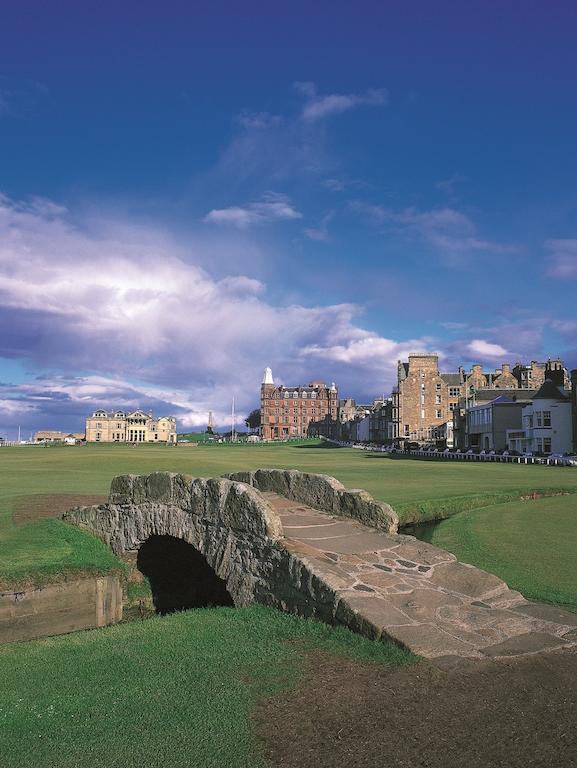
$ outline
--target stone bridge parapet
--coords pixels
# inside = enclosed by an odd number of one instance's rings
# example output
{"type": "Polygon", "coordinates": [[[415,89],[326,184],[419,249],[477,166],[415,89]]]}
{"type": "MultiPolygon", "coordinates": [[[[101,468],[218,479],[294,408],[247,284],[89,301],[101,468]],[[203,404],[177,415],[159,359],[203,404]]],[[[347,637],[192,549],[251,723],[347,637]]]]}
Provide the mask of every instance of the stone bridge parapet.
{"type": "Polygon", "coordinates": [[[336,479],[328,475],[307,473],[295,470],[260,469],[253,471],[240,472],[223,475],[228,479],[243,482],[263,492],[272,492],[310,507],[337,516],[342,516],[354,519],[368,526],[390,533],[396,533],[399,525],[398,516],[391,506],[386,503],[375,500],[367,491],[358,489],[347,489],[336,479]]]}

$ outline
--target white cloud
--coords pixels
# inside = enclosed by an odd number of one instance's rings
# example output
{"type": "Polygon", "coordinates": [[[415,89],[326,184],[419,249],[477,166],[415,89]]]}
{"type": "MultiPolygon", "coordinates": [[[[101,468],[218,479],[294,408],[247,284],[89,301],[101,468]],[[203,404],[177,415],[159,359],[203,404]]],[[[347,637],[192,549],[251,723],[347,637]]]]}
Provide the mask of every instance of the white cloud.
{"type": "Polygon", "coordinates": [[[367,89],[364,93],[348,94],[335,94],[319,95],[315,85],[310,82],[296,82],[293,87],[307,99],[302,112],[302,119],[309,122],[313,122],[330,116],[348,111],[359,106],[374,106],[388,104],[388,92],[384,89],[367,89]]]}
{"type": "Polygon", "coordinates": [[[577,239],[552,239],[547,241],[545,245],[548,252],[550,265],[548,273],[551,277],[562,279],[577,279],[577,239]]]}
{"type": "Polygon", "coordinates": [[[482,359],[491,359],[505,357],[511,354],[499,344],[492,343],[482,339],[475,339],[466,345],[466,348],[472,356],[477,356],[482,359]]]}
{"type": "Polygon", "coordinates": [[[3,198],[0,209],[0,358],[24,359],[48,375],[25,385],[0,385],[0,398],[7,401],[0,413],[6,421],[15,420],[15,407],[26,407],[30,417],[21,424],[27,428],[80,428],[85,414],[96,407],[141,406],[174,413],[184,425],[202,424],[208,410],[226,415],[233,392],[237,395],[239,412],[250,410],[258,402],[260,378],[265,365],[272,365],[275,375],[299,383],[319,376],[337,380],[346,393],[390,389],[395,370],[387,363],[396,355],[396,342],[375,336],[354,324],[360,308],[347,304],[307,307],[299,305],[277,306],[266,299],[266,286],[248,275],[232,274],[217,280],[197,265],[199,254],[160,231],[123,222],[93,220],[74,223],[70,215],[46,204],[16,205],[3,198]],[[367,374],[374,370],[375,381],[367,374]]]}
{"type": "Polygon", "coordinates": [[[222,209],[212,209],[204,218],[204,222],[229,225],[242,229],[258,224],[262,224],[276,221],[302,219],[302,214],[294,208],[290,201],[286,196],[274,193],[268,193],[261,201],[250,203],[244,206],[234,206],[222,209]]]}
{"type": "Polygon", "coordinates": [[[514,253],[518,248],[509,244],[503,244],[478,237],[475,224],[467,215],[453,208],[445,207],[424,211],[420,211],[413,207],[397,210],[384,206],[371,204],[360,201],[353,201],[350,206],[376,224],[397,232],[421,239],[436,250],[452,257],[474,253],[486,253],[501,254],[514,253]]]}

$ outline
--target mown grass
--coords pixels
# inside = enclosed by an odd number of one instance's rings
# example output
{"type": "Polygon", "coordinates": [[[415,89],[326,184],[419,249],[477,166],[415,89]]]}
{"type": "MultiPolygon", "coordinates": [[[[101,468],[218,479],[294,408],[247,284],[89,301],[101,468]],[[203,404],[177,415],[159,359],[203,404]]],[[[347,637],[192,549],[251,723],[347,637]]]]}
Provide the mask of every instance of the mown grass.
{"type": "Polygon", "coordinates": [[[577,472],[568,468],[524,465],[410,461],[349,449],[328,448],[314,440],[299,444],[201,445],[170,448],[162,446],[97,445],[60,448],[0,448],[0,584],[4,587],[26,583],[42,583],[74,575],[80,568],[92,573],[104,573],[121,566],[105,546],[92,537],[57,520],[48,520],[17,526],[12,523],[12,511],[17,498],[31,494],[70,493],[107,494],[112,477],[124,473],[144,474],[159,470],[174,471],[200,476],[208,476],[261,467],[291,468],[334,475],[349,488],[365,488],[377,498],[392,504],[404,522],[432,519],[479,506],[482,500],[492,504],[497,498],[507,500],[539,489],[577,491],[577,472]]]}
{"type": "Polygon", "coordinates": [[[471,511],[443,521],[432,528],[429,540],[434,544],[452,552],[462,561],[472,563],[503,578],[511,587],[520,591],[526,597],[569,606],[577,610],[577,495],[567,495],[494,505],[471,511]]]}
{"type": "Polygon", "coordinates": [[[245,609],[205,609],[62,637],[0,647],[0,763],[3,768],[76,768],[82,764],[94,768],[140,768],[149,764],[178,768],[261,768],[264,764],[250,727],[250,712],[257,699],[292,688],[302,676],[308,651],[327,651],[394,666],[410,663],[414,657],[392,645],[367,640],[344,629],[335,629],[258,606],[245,609]]]}

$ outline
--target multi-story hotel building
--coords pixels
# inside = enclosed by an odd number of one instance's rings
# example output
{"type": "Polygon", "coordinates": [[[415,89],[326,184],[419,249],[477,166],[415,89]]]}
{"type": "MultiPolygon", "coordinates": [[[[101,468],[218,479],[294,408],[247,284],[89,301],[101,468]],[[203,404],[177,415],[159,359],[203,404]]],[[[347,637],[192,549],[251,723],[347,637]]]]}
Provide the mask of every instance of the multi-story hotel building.
{"type": "Polygon", "coordinates": [[[150,413],[139,410],[132,412],[117,411],[113,412],[98,410],[86,419],[86,442],[102,442],[155,443],[162,442],[175,444],[177,439],[176,422],[175,417],[162,417],[157,419],[150,413]]]}
{"type": "Polygon", "coordinates": [[[314,381],[307,386],[275,386],[271,369],[267,367],[261,386],[261,437],[266,440],[306,437],[313,433],[324,434],[330,431],[330,425],[336,425],[338,416],[338,391],[334,382],[330,387],[320,381],[314,381]]]}

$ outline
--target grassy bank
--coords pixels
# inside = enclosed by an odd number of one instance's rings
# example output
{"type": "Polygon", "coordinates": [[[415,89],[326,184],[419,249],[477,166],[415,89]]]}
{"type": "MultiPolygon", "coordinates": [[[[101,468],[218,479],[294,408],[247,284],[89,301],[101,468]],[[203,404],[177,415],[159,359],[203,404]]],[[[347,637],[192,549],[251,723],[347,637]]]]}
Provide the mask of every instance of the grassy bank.
{"type": "Polygon", "coordinates": [[[511,587],[519,590],[528,598],[569,605],[577,610],[577,558],[574,553],[577,539],[577,496],[571,495],[512,502],[489,506],[443,521],[431,530],[431,542],[454,553],[461,560],[475,564],[503,578],[511,587]]]}
{"type": "Polygon", "coordinates": [[[383,455],[330,447],[326,444],[309,441],[300,444],[180,446],[176,448],[153,446],[98,445],[60,448],[0,448],[0,582],[4,587],[28,581],[39,582],[58,579],[77,572],[79,568],[92,572],[106,572],[120,565],[105,547],[92,537],[57,520],[46,520],[19,525],[14,524],[12,514],[17,505],[26,504],[25,498],[37,494],[107,494],[112,477],[124,473],[140,474],[163,470],[202,476],[218,475],[227,472],[265,467],[290,468],[333,475],[350,488],[365,488],[377,498],[392,503],[404,522],[432,519],[487,504],[514,499],[532,492],[547,490],[577,492],[577,470],[555,467],[443,462],[422,462],[399,459],[391,460],[383,455]]]}
{"type": "Polygon", "coordinates": [[[293,687],[302,673],[307,651],[321,650],[392,665],[408,664],[414,657],[394,646],[366,640],[343,629],[335,629],[257,606],[246,609],[208,609],[62,637],[0,647],[0,751],[2,768],[77,768],[80,764],[96,768],[136,768],[153,763],[174,768],[196,766],[207,768],[260,768],[263,764],[250,728],[250,712],[256,699],[293,687]]]}

